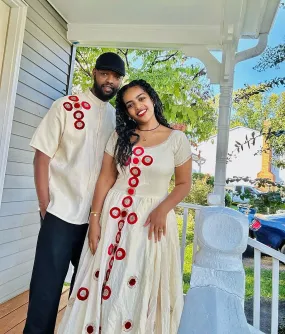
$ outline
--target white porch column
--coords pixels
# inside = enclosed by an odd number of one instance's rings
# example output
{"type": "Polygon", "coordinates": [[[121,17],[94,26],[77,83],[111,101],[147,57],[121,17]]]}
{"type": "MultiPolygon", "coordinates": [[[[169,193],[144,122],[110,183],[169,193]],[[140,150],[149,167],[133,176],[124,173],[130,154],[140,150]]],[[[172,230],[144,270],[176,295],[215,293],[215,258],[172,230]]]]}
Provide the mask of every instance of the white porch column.
{"type": "Polygon", "coordinates": [[[215,178],[213,194],[209,194],[209,204],[215,205],[224,206],[226,171],[226,167],[228,148],[230,121],[234,75],[235,59],[235,44],[233,43],[225,45],[223,53],[220,87],[219,113],[218,124],[216,155],[215,178]]]}

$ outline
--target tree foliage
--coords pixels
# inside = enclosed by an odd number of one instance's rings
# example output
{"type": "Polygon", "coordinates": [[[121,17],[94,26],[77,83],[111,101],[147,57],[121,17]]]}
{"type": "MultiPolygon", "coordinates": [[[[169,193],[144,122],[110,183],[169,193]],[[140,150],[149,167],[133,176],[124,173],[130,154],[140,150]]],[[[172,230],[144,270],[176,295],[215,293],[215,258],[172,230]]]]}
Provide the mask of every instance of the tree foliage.
{"type": "MultiPolygon", "coordinates": [[[[283,104],[282,99],[283,99],[282,95],[274,94],[268,95],[264,94],[252,95],[247,99],[244,99],[238,102],[235,102],[235,96],[239,95],[240,91],[241,90],[237,90],[234,94],[234,100],[232,108],[233,109],[232,113],[233,115],[231,119],[231,127],[239,126],[243,126],[248,127],[255,130],[261,131],[265,120],[272,119],[276,118],[277,113],[283,104]]],[[[256,88],[256,86],[250,86],[250,91],[254,91],[256,88]]]]}
{"type": "Polygon", "coordinates": [[[215,130],[216,126],[217,114],[212,104],[211,99],[212,96],[208,80],[206,78],[206,72],[204,68],[197,64],[190,63],[188,58],[179,51],[143,50],[87,48],[80,47],[77,48],[75,69],[73,82],[74,86],[74,92],[83,91],[92,85],[92,73],[97,57],[103,52],[110,51],[118,53],[124,60],[126,65],[127,74],[124,80],[125,83],[138,78],[148,81],[158,93],[163,103],[166,117],[170,123],[182,123],[187,124],[187,132],[193,141],[199,141],[206,140],[215,130]]]}

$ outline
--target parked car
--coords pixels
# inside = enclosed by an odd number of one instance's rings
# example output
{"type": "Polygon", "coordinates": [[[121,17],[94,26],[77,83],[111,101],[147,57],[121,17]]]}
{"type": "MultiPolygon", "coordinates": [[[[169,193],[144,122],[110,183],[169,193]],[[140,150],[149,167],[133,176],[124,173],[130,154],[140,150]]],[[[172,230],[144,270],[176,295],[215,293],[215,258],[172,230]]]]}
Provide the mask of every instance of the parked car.
{"type": "Polygon", "coordinates": [[[254,217],[248,216],[250,223],[249,228],[256,240],[284,254],[285,254],[285,214],[284,213],[280,214],[265,215],[255,214],[254,217]]]}
{"type": "Polygon", "coordinates": [[[256,198],[263,193],[256,188],[252,186],[239,184],[240,185],[227,185],[225,189],[227,193],[229,193],[231,197],[232,203],[243,204],[249,203],[250,199],[245,197],[244,196],[248,194],[256,198]]]}

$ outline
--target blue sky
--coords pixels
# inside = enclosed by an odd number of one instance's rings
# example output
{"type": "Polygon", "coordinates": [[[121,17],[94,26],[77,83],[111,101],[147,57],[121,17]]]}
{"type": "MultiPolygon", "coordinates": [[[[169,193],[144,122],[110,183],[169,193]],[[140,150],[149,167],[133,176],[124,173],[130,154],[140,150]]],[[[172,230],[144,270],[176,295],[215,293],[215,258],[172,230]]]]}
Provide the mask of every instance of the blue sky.
{"type": "MultiPolygon", "coordinates": [[[[257,64],[260,57],[256,57],[237,64],[235,72],[234,89],[242,88],[246,84],[252,85],[253,84],[257,84],[263,81],[271,79],[277,76],[285,76],[285,64],[283,63],[278,70],[274,69],[269,69],[260,73],[252,68],[257,64]]],[[[272,47],[285,41],[285,9],[279,9],[273,26],[270,33],[269,37],[268,46],[272,47]]],[[[239,46],[239,51],[253,47],[257,44],[257,40],[241,40],[239,46]]],[[[285,90],[284,86],[283,87],[275,88],[272,92],[280,93],[285,90]]],[[[214,92],[216,93],[220,90],[217,85],[213,85],[214,92]]]]}

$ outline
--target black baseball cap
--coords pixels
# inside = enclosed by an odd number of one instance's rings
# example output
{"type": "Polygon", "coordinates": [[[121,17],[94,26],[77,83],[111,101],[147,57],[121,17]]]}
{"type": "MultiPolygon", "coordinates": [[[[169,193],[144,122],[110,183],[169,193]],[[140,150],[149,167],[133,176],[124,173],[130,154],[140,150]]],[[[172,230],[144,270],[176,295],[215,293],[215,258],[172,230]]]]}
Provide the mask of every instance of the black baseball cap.
{"type": "Polygon", "coordinates": [[[95,68],[99,70],[108,70],[113,71],[117,73],[122,76],[125,76],[125,64],[124,62],[118,54],[111,52],[107,52],[102,54],[97,58],[95,68]]]}

